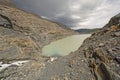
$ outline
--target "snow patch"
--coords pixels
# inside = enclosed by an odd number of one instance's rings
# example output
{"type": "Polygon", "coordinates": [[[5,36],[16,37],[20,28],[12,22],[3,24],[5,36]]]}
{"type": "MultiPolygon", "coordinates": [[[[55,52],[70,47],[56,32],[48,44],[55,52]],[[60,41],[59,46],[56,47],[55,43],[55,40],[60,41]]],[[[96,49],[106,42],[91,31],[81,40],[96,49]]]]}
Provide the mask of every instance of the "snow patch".
{"type": "Polygon", "coordinates": [[[3,64],[3,62],[0,62],[0,71],[1,71],[13,65],[17,66],[21,66],[25,63],[29,62],[31,60],[28,60],[24,61],[18,61],[8,64],[3,64]]]}
{"type": "Polygon", "coordinates": [[[50,60],[51,62],[57,59],[57,57],[51,57],[50,60]]]}

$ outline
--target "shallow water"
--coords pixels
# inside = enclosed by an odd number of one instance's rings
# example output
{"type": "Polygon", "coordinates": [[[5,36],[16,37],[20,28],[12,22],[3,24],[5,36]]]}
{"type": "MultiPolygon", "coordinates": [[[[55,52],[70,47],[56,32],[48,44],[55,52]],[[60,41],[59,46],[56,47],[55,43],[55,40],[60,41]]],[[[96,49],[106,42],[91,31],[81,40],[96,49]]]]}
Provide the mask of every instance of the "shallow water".
{"type": "Polygon", "coordinates": [[[67,55],[72,52],[76,51],[81,45],[86,38],[90,36],[90,34],[84,34],[80,35],[73,35],[63,39],[55,41],[56,42],[49,43],[51,44],[44,46],[46,47],[43,47],[42,51],[42,55],[47,56],[53,56],[51,57],[59,56],[63,56],[67,55]]]}

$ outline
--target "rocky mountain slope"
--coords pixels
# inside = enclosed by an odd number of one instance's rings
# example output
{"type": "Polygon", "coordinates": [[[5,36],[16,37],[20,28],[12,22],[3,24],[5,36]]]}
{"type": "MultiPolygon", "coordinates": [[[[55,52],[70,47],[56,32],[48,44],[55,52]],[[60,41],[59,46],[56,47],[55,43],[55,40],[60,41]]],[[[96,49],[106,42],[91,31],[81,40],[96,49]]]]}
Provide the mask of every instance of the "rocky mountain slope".
{"type": "Polygon", "coordinates": [[[41,52],[41,48],[45,45],[53,41],[67,36],[70,35],[74,34],[75,32],[71,30],[66,28],[63,26],[58,24],[41,18],[31,14],[23,11],[16,8],[11,7],[6,3],[7,4],[2,4],[6,2],[4,0],[0,0],[0,53],[4,53],[5,54],[0,54],[0,60],[3,59],[9,59],[7,60],[14,59],[20,59],[29,58],[36,59],[36,58],[41,52]]]}
{"type": "Polygon", "coordinates": [[[96,80],[120,80],[120,41],[119,43],[120,39],[120,12],[119,14],[115,16],[112,18],[111,19],[108,24],[103,27],[103,29],[99,30],[100,31],[94,33],[91,37],[84,41],[84,43],[82,47],[84,47],[84,54],[88,62],[89,66],[91,69],[92,74],[94,75],[96,80]]]}
{"type": "Polygon", "coordinates": [[[10,0],[0,0],[0,4],[12,7],[15,7],[15,4],[10,0]]]}
{"type": "MultiPolygon", "coordinates": [[[[14,79],[23,80],[21,76],[20,78],[19,71],[24,75],[24,76],[28,74],[25,70],[26,70],[29,72],[35,72],[36,68],[39,69],[37,68],[41,69],[44,64],[43,62],[48,58],[41,55],[41,50],[43,46],[48,44],[53,41],[63,38],[70,35],[77,34],[74,31],[67,28],[62,25],[52,22],[48,20],[43,19],[37,16],[26,12],[18,9],[12,4],[10,0],[0,0],[0,80],[12,80],[14,79]],[[23,66],[19,66],[26,62],[26,61],[30,63],[26,64],[27,67],[23,66]],[[31,70],[32,69],[34,70],[31,70]],[[16,76],[18,77],[15,77],[16,76]]],[[[35,75],[33,78],[30,79],[34,80],[35,75]]],[[[31,77],[29,76],[28,76],[29,78],[31,77]]],[[[29,80],[28,78],[27,80],[29,80]]]]}

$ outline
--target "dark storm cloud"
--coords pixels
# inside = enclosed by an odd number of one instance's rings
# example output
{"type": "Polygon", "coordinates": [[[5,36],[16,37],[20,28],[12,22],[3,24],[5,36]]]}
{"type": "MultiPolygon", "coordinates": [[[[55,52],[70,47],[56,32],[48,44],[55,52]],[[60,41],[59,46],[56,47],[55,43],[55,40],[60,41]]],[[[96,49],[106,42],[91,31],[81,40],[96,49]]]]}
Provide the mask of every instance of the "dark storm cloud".
{"type": "Polygon", "coordinates": [[[113,16],[120,12],[120,0],[14,0],[17,4],[20,7],[25,10],[27,10],[31,12],[33,12],[43,17],[43,18],[47,18],[52,20],[56,22],[59,22],[70,27],[74,29],[83,28],[94,28],[101,27],[108,22],[109,19],[113,16]]]}

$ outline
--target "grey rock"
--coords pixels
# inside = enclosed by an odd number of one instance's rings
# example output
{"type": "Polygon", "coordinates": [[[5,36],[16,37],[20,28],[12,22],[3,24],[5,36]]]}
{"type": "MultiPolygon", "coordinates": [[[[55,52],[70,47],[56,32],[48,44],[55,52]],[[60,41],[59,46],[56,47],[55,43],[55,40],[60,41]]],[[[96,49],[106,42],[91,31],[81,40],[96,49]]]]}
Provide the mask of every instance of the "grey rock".
{"type": "Polygon", "coordinates": [[[2,26],[6,28],[10,28],[9,29],[13,28],[12,25],[12,24],[9,18],[1,14],[0,15],[0,24],[1,28],[2,26]]]}
{"type": "Polygon", "coordinates": [[[118,57],[120,56],[116,57],[117,62],[120,64],[120,57],[118,57]]]}
{"type": "Polygon", "coordinates": [[[120,37],[120,32],[117,32],[113,34],[115,35],[113,36],[120,37]]]}
{"type": "Polygon", "coordinates": [[[104,43],[100,43],[99,46],[99,47],[103,47],[105,44],[104,43]]]}

